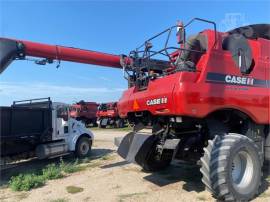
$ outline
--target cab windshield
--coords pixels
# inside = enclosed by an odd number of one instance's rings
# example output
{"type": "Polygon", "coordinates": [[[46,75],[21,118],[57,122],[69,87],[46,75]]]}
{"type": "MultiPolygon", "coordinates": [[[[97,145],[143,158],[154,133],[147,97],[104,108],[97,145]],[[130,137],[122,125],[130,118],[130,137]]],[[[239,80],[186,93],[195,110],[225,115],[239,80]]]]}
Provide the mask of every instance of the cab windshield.
{"type": "Polygon", "coordinates": [[[66,121],[68,120],[69,114],[69,107],[67,106],[59,105],[61,106],[57,106],[56,110],[57,114],[57,118],[61,118],[65,120],[66,121]]]}

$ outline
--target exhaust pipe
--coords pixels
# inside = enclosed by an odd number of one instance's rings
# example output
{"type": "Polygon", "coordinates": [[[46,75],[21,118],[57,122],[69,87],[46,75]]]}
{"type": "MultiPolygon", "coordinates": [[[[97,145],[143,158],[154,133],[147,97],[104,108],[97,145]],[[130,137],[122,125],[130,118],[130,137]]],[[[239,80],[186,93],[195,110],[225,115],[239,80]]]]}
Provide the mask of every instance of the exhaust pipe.
{"type": "Polygon", "coordinates": [[[18,58],[24,58],[24,46],[23,44],[13,40],[2,38],[0,38],[0,74],[5,70],[12,61],[18,58]]]}

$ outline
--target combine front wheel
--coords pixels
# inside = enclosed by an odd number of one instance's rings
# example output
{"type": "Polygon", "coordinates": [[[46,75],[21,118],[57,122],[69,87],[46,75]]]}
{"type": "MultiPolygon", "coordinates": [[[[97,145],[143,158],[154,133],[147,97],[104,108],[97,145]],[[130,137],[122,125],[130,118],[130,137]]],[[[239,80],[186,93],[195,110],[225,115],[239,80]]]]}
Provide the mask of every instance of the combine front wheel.
{"type": "Polygon", "coordinates": [[[205,152],[203,157],[201,158],[202,166],[200,170],[203,175],[202,180],[208,190],[218,199],[228,201],[248,201],[253,198],[258,193],[261,182],[262,166],[262,161],[259,150],[254,141],[247,137],[239,134],[231,134],[233,133],[223,136],[216,136],[214,140],[210,140],[208,146],[204,150],[205,152]]]}
{"type": "Polygon", "coordinates": [[[141,165],[144,171],[153,172],[162,170],[169,166],[172,160],[173,154],[173,150],[165,149],[162,151],[162,155],[157,152],[157,147],[158,139],[154,137],[156,136],[152,136],[145,142],[147,142],[152,139],[155,141],[153,143],[148,145],[147,143],[144,144],[139,151],[136,156],[135,159],[138,164],[141,165]],[[146,148],[149,147],[151,148],[146,148]]]}

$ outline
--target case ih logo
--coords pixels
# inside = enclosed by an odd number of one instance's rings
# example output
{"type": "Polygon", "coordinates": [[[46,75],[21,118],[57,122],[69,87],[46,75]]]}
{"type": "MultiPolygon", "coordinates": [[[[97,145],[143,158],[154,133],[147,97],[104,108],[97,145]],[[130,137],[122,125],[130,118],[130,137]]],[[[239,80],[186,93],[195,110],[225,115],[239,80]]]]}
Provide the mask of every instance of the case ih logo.
{"type": "Polygon", "coordinates": [[[230,75],[226,75],[225,78],[225,82],[228,83],[238,84],[247,85],[253,85],[254,83],[254,79],[252,78],[242,77],[230,75]]]}
{"type": "Polygon", "coordinates": [[[149,100],[146,101],[147,106],[156,105],[162,104],[166,104],[168,100],[167,97],[162,97],[164,98],[160,98],[149,100]]]}
{"type": "Polygon", "coordinates": [[[240,76],[234,75],[223,74],[211,72],[207,73],[206,82],[211,83],[225,84],[230,85],[247,86],[252,87],[269,88],[270,86],[270,80],[265,80],[254,78],[240,76]]]}

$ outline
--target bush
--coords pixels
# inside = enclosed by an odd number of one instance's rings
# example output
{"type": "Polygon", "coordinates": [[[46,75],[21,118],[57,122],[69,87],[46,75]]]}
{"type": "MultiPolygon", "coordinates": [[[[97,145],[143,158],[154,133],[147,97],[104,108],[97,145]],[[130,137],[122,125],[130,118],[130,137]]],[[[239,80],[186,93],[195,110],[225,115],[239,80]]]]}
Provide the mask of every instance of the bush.
{"type": "Polygon", "coordinates": [[[14,191],[28,191],[33,188],[39,187],[45,184],[45,179],[41,176],[40,176],[33,174],[24,174],[26,175],[21,174],[20,175],[11,177],[9,184],[10,188],[14,191]]]}
{"type": "Polygon", "coordinates": [[[50,164],[46,166],[47,167],[42,170],[42,175],[45,180],[49,180],[54,179],[62,178],[63,176],[61,172],[61,168],[56,166],[55,164],[50,164]]]}

